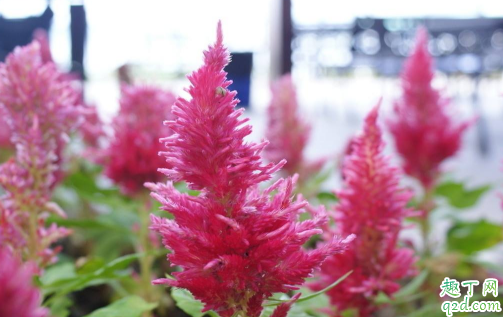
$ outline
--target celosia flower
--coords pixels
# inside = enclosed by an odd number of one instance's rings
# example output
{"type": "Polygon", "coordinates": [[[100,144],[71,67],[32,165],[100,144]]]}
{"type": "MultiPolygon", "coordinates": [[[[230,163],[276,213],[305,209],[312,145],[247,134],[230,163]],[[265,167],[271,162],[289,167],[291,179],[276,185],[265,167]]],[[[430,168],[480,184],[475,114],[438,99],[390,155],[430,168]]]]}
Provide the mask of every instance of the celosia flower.
{"type": "Polygon", "coordinates": [[[14,52],[7,57],[6,62],[0,65],[0,103],[11,127],[14,139],[13,143],[17,143],[17,139],[22,138],[36,124],[44,138],[55,142],[68,137],[66,133],[79,123],[80,110],[77,106],[79,96],[68,81],[62,79],[60,74],[53,63],[42,63],[39,44],[35,42],[27,46],[20,48],[16,48],[14,52]]]}
{"type": "Polygon", "coordinates": [[[363,134],[354,138],[351,153],[343,162],[345,188],[337,193],[340,200],[335,212],[336,234],[345,235],[349,233],[355,233],[357,237],[351,249],[343,253],[328,258],[323,265],[317,281],[309,285],[315,290],[320,290],[332,283],[349,270],[354,272],[336,287],[326,292],[335,308],[335,316],[339,316],[345,309],[357,309],[360,317],[369,316],[376,308],[373,301],[380,291],[390,296],[400,288],[397,281],[414,273],[413,265],[415,260],[412,250],[397,247],[398,236],[404,218],[412,212],[405,206],[412,195],[409,191],[402,190],[399,186],[400,174],[399,170],[391,166],[388,158],[382,155],[384,146],[380,129],[377,124],[378,106],[370,112],[366,119],[363,134]]]}
{"type": "MultiPolygon", "coordinates": [[[[166,184],[146,184],[154,191],[153,196],[162,203],[163,209],[173,214],[174,220],[152,216],[152,228],[161,234],[165,246],[171,251],[168,257],[173,265],[179,266],[182,270],[173,274],[175,279],[160,279],[153,282],[187,289],[205,304],[204,312],[211,309],[225,317],[229,317],[236,313],[251,317],[259,317],[264,300],[276,292],[284,293],[297,288],[327,256],[344,251],[350,238],[345,241],[335,238],[319,249],[306,251],[301,247],[310,237],[321,232],[319,228],[327,219],[323,209],[317,210],[311,220],[298,222],[298,217],[308,203],[302,199],[292,200],[291,196],[294,188],[296,178],[281,179],[263,192],[257,187],[260,183],[271,178],[271,174],[283,166],[284,161],[262,165],[260,153],[267,143],[245,143],[244,138],[251,133],[251,126],[243,124],[248,120],[239,118],[244,110],[236,110],[236,92],[227,90],[230,84],[223,69],[229,63],[229,54],[222,42],[221,26],[219,22],[216,43],[204,52],[204,65],[188,77],[191,85],[187,91],[193,99],[178,98],[172,109],[173,120],[166,123],[174,133],[163,140],[167,148],[164,154],[169,167],[162,170],[172,181],[186,181],[189,187],[202,192],[196,197],[178,192],[170,181],[166,184]]],[[[283,315],[281,311],[288,307],[280,306],[279,316],[283,315]]]]}
{"type": "Polygon", "coordinates": [[[389,122],[389,127],[394,137],[396,148],[402,157],[404,171],[421,182],[424,188],[430,188],[438,177],[441,163],[448,158],[454,155],[459,149],[463,132],[469,126],[469,122],[458,124],[454,123],[447,112],[448,100],[442,98],[438,90],[432,88],[432,81],[434,76],[432,58],[428,51],[428,35],[426,29],[419,29],[415,49],[405,63],[402,75],[402,82],[403,96],[395,104],[394,110],[397,117],[389,122]]]}
{"type": "Polygon", "coordinates": [[[123,85],[121,91],[120,110],[113,122],[114,135],[108,147],[103,155],[105,160],[105,174],[117,184],[125,194],[134,194],[143,188],[144,182],[157,182],[163,179],[162,175],[157,172],[157,168],[164,165],[164,159],[157,154],[165,147],[159,142],[160,138],[170,134],[169,128],[163,125],[159,118],[165,118],[169,116],[171,108],[175,100],[175,96],[170,92],[153,87],[145,86],[129,86],[123,85]]]}
{"type": "Polygon", "coordinates": [[[299,174],[302,181],[317,173],[323,166],[325,160],[321,160],[316,162],[307,162],[304,156],[304,150],[307,144],[309,138],[311,126],[300,116],[295,87],[292,81],[291,75],[285,75],[272,84],[271,88],[272,94],[272,99],[268,109],[268,128],[266,133],[266,137],[270,143],[264,150],[265,158],[272,162],[279,162],[284,159],[286,160],[283,170],[289,175],[299,174]]]}
{"type": "Polygon", "coordinates": [[[78,105],[78,95],[72,87],[70,82],[64,79],[51,62],[43,63],[38,42],[34,42],[26,47],[18,48],[6,58],[6,62],[0,65],[0,110],[6,118],[12,133],[11,140],[16,146],[16,156],[0,166],[0,184],[6,193],[0,198],[3,224],[0,228],[2,239],[13,245],[22,245],[22,248],[16,248],[25,259],[36,260],[38,265],[43,266],[53,260],[57,249],[49,249],[50,245],[63,236],[68,235],[68,230],[54,226],[45,229],[45,220],[47,212],[63,213],[56,204],[49,201],[60,170],[62,149],[68,137],[67,133],[77,126],[80,120],[81,109],[78,105]],[[10,230],[15,230],[25,241],[13,241],[12,237],[5,238],[10,230]]]}
{"type": "Polygon", "coordinates": [[[33,275],[35,268],[30,263],[23,264],[7,247],[3,246],[0,249],[0,316],[25,317],[43,317],[48,316],[48,311],[40,306],[42,298],[40,293],[33,285],[33,275]]]}

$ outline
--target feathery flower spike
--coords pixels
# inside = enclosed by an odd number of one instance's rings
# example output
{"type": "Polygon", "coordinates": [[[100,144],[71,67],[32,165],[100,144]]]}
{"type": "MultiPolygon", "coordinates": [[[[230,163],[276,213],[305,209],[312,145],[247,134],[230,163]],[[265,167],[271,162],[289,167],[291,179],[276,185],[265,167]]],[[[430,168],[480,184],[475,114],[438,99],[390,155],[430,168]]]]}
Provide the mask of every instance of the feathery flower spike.
{"type": "Polygon", "coordinates": [[[441,163],[456,153],[460,146],[463,133],[472,121],[465,122],[458,124],[453,122],[447,111],[449,101],[442,97],[439,91],[432,87],[433,74],[433,60],[428,51],[428,34],[426,29],[422,28],[418,30],[415,49],[405,63],[402,75],[402,83],[403,95],[401,99],[397,100],[394,107],[395,117],[388,122],[389,128],[394,137],[396,149],[402,157],[404,172],[419,180],[424,188],[428,189],[432,187],[439,175],[441,163]]]}
{"type": "MultiPolygon", "coordinates": [[[[178,192],[170,182],[163,184],[145,184],[153,191],[152,196],[161,201],[163,209],[173,214],[174,219],[170,220],[152,215],[152,229],[160,233],[164,245],[171,251],[168,257],[172,264],[180,267],[181,271],[174,273],[175,279],[160,279],[153,282],[187,289],[205,304],[204,311],[213,310],[225,317],[229,317],[236,313],[251,317],[258,317],[262,310],[262,303],[275,292],[284,293],[297,288],[327,256],[344,251],[352,236],[346,239],[332,238],[331,242],[316,250],[306,251],[302,246],[311,236],[323,232],[318,228],[328,220],[323,209],[316,210],[312,219],[298,223],[298,216],[308,204],[304,199],[291,200],[296,177],[278,180],[275,184],[262,192],[257,186],[267,179],[285,163],[262,165],[260,154],[267,143],[246,143],[243,138],[251,133],[251,126],[243,124],[248,120],[239,118],[243,110],[236,110],[236,92],[227,90],[230,84],[223,69],[229,63],[229,54],[223,43],[221,27],[219,22],[216,43],[204,52],[204,65],[187,77],[192,84],[187,91],[192,98],[188,100],[179,97],[172,109],[173,119],[166,123],[174,133],[163,139],[167,149],[163,154],[169,167],[161,170],[173,181],[185,181],[190,188],[201,191],[196,197],[178,192]]],[[[276,316],[284,316],[283,310],[288,310],[288,305],[282,305],[276,316]]]]}
{"type": "Polygon", "coordinates": [[[0,186],[6,191],[0,198],[0,239],[3,243],[11,245],[26,259],[34,260],[41,268],[54,260],[59,248],[49,248],[53,242],[69,234],[67,229],[54,226],[45,227],[45,221],[48,213],[64,214],[56,204],[50,201],[53,189],[58,180],[62,158],[61,154],[68,138],[67,132],[71,131],[79,124],[82,111],[78,103],[79,95],[72,87],[71,83],[65,79],[52,62],[43,62],[39,44],[35,41],[31,44],[14,50],[0,66],[0,113],[4,115],[11,131],[11,141],[16,147],[15,156],[0,166],[0,186]]]}
{"type": "Polygon", "coordinates": [[[335,212],[336,233],[343,236],[354,232],[357,237],[351,249],[342,254],[338,254],[328,258],[323,264],[317,280],[309,285],[314,290],[321,290],[332,283],[348,271],[353,270],[353,273],[336,287],[326,292],[335,308],[335,316],[339,316],[346,309],[358,309],[360,317],[369,316],[376,308],[372,301],[380,291],[390,296],[400,288],[396,281],[415,273],[413,267],[415,260],[412,250],[397,247],[398,235],[405,217],[412,212],[405,206],[411,196],[410,192],[402,190],[399,186],[400,173],[398,169],[391,166],[388,158],[382,155],[384,145],[380,129],[377,124],[378,106],[367,115],[363,133],[352,140],[352,149],[343,162],[344,189],[336,193],[340,200],[335,212]]]}
{"type": "Polygon", "coordinates": [[[287,161],[282,170],[289,175],[299,174],[301,181],[304,181],[322,168],[325,161],[325,159],[313,162],[307,162],[304,156],[304,151],[308,141],[311,127],[300,115],[295,88],[291,77],[288,73],[271,85],[272,99],[268,109],[268,128],[266,133],[266,137],[270,143],[264,150],[265,158],[272,162],[279,162],[284,159],[287,161]]]}
{"type": "Polygon", "coordinates": [[[164,159],[157,154],[164,148],[159,139],[170,134],[170,129],[162,124],[159,118],[167,118],[170,114],[170,110],[176,98],[171,92],[148,86],[131,86],[123,85],[121,88],[120,111],[114,119],[112,124],[114,135],[108,147],[102,155],[105,167],[105,174],[117,184],[125,194],[134,194],[143,189],[144,182],[157,182],[163,180],[162,174],[158,173],[157,168],[164,165],[164,159]]]}

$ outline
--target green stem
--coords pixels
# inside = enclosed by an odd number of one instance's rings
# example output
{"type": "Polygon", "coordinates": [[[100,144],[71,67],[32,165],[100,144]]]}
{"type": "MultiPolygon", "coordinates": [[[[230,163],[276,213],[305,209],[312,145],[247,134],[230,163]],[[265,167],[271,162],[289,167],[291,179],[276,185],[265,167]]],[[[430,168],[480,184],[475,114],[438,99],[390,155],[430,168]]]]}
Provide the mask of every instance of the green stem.
{"type": "Polygon", "coordinates": [[[38,257],[39,250],[38,249],[38,239],[39,241],[38,232],[38,213],[33,210],[29,212],[29,230],[28,234],[29,240],[27,244],[28,244],[28,250],[29,254],[27,255],[27,259],[31,261],[37,261],[38,257]]]}
{"type": "Polygon", "coordinates": [[[429,216],[431,212],[435,207],[434,200],[434,186],[424,189],[424,194],[423,198],[419,204],[419,208],[423,213],[420,219],[420,226],[423,243],[424,248],[423,253],[425,257],[430,257],[432,252],[429,237],[431,229],[429,220],[429,216]]]}
{"type": "MultiPolygon", "coordinates": [[[[149,213],[150,197],[146,194],[143,198],[143,208],[140,209],[139,214],[140,219],[139,242],[139,247],[144,254],[139,260],[140,268],[140,280],[143,298],[148,302],[152,302],[155,301],[152,285],[151,286],[152,271],[153,257],[150,251],[152,250],[149,239],[149,213]]],[[[141,316],[148,317],[152,316],[150,312],[146,312],[141,316]]]]}

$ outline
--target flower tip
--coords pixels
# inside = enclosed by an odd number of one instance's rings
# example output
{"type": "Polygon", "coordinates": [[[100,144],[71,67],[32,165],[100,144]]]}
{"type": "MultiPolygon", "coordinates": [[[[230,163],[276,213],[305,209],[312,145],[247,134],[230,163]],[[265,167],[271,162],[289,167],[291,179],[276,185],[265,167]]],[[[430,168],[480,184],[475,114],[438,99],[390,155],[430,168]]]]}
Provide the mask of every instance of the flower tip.
{"type": "Polygon", "coordinates": [[[217,24],[217,38],[215,46],[221,46],[223,42],[223,36],[221,20],[219,20],[217,24]]]}
{"type": "Polygon", "coordinates": [[[356,237],[356,235],[355,234],[351,234],[348,236],[343,240],[342,239],[342,243],[347,244],[353,241],[356,237]]]}
{"type": "Polygon", "coordinates": [[[302,293],[297,293],[289,300],[288,301],[281,304],[276,308],[271,316],[272,317],[286,317],[292,305],[300,298],[301,294],[302,293]]]}
{"type": "Polygon", "coordinates": [[[416,50],[423,48],[426,48],[427,50],[429,35],[427,28],[423,26],[419,26],[416,33],[416,50]]]}
{"type": "Polygon", "coordinates": [[[381,104],[382,99],[379,99],[378,103],[374,106],[368,114],[366,118],[365,119],[365,123],[366,121],[367,125],[372,125],[373,127],[376,123],[378,118],[378,115],[381,104]]]}

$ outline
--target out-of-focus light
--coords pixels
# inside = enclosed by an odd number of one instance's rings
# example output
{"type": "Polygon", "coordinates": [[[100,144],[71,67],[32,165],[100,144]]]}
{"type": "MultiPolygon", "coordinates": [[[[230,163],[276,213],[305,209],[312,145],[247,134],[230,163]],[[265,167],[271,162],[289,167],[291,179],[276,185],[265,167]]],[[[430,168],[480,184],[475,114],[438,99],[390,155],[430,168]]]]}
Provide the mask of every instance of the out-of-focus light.
{"type": "Polygon", "coordinates": [[[483,63],[485,70],[490,71],[494,71],[498,70],[501,66],[501,61],[499,55],[495,54],[492,54],[488,55],[484,58],[483,63]]]}
{"type": "Polygon", "coordinates": [[[439,40],[435,38],[431,38],[428,43],[428,50],[432,56],[437,56],[441,55],[442,51],[439,46],[440,46],[439,40]]]}
{"type": "Polygon", "coordinates": [[[383,23],[385,28],[389,31],[392,32],[409,30],[415,27],[416,26],[414,21],[410,19],[385,19],[383,23]]]}
{"type": "Polygon", "coordinates": [[[499,50],[503,49],[503,31],[502,29],[498,29],[497,31],[496,29],[491,37],[491,44],[493,48],[499,50]]]}
{"type": "Polygon", "coordinates": [[[443,54],[449,54],[453,52],[454,52],[457,47],[457,38],[453,35],[449,33],[443,33],[438,36],[437,43],[438,48],[440,53],[443,54]]]}
{"type": "Polygon", "coordinates": [[[395,46],[399,46],[401,42],[401,37],[400,33],[396,32],[386,32],[384,36],[384,41],[387,46],[391,48],[391,47],[395,46]]]}
{"type": "Polygon", "coordinates": [[[476,34],[472,31],[468,30],[463,30],[459,35],[459,42],[462,46],[466,48],[470,48],[474,46],[476,44],[477,40],[476,34]]]}
{"type": "Polygon", "coordinates": [[[356,45],[357,49],[364,53],[368,55],[373,55],[380,51],[381,46],[380,42],[379,35],[376,31],[371,29],[366,29],[368,30],[363,31],[357,35],[356,41],[356,45]]]}
{"type": "Polygon", "coordinates": [[[371,28],[374,24],[375,23],[374,19],[370,18],[365,18],[363,19],[358,19],[357,22],[358,26],[363,29],[367,29],[371,28]]]}
{"type": "Polygon", "coordinates": [[[458,59],[458,68],[461,72],[470,74],[472,73],[476,73],[481,71],[482,62],[479,56],[469,53],[470,54],[465,54],[461,55],[458,59]]]}
{"type": "Polygon", "coordinates": [[[324,67],[345,67],[349,66],[352,61],[353,57],[352,53],[349,50],[332,48],[325,48],[320,50],[318,57],[319,63],[324,67]]]}

